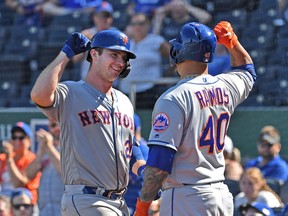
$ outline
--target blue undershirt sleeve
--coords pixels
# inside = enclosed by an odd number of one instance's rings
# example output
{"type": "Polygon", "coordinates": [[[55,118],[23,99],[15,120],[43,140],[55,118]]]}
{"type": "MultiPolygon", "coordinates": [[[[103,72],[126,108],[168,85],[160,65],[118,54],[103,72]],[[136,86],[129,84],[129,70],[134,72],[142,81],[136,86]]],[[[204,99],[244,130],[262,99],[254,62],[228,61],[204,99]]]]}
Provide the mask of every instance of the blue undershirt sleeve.
{"type": "Polygon", "coordinates": [[[149,148],[149,152],[148,159],[146,165],[153,167],[155,167],[168,172],[169,173],[171,173],[173,163],[175,154],[176,152],[175,150],[167,147],[155,145],[150,145],[149,148]]]}
{"type": "Polygon", "coordinates": [[[252,76],[252,77],[255,83],[257,76],[256,71],[254,65],[255,64],[246,64],[244,65],[239,66],[235,67],[232,67],[232,69],[239,69],[248,71],[252,76]]]}

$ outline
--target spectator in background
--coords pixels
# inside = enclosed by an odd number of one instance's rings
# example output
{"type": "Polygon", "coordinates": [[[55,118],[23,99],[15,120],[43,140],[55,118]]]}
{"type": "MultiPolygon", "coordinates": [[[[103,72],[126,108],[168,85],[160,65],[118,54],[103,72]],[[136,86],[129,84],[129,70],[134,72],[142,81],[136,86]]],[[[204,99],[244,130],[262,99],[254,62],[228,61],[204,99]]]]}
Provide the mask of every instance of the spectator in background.
{"type": "Polygon", "coordinates": [[[240,206],[239,210],[242,216],[255,216],[261,214],[259,215],[266,216],[273,216],[275,215],[273,210],[266,205],[262,203],[255,202],[250,204],[240,206]]]}
{"type": "Polygon", "coordinates": [[[10,197],[6,195],[2,194],[0,194],[0,216],[12,216],[10,200],[10,197]]]}
{"type": "Polygon", "coordinates": [[[102,1],[103,0],[80,0],[82,1],[76,0],[46,0],[43,4],[38,6],[36,10],[41,11],[42,14],[46,16],[57,16],[66,15],[73,12],[77,11],[85,13],[91,13],[94,9],[96,7],[100,5],[102,1]]]}
{"type": "Polygon", "coordinates": [[[185,0],[172,0],[171,2],[161,7],[157,8],[154,18],[153,29],[153,33],[161,35],[167,40],[172,40],[170,39],[176,38],[177,34],[182,26],[183,24],[194,21],[199,22],[204,24],[208,24],[212,20],[212,16],[206,11],[200,8],[193,6],[185,0]]]}
{"type": "Polygon", "coordinates": [[[238,148],[234,147],[232,139],[228,136],[226,135],[224,142],[225,142],[224,150],[225,164],[225,171],[224,176],[225,174],[225,179],[236,180],[234,181],[239,181],[241,176],[243,172],[243,168],[241,164],[241,154],[238,148]]]}
{"type": "Polygon", "coordinates": [[[49,132],[43,129],[39,129],[37,132],[37,140],[39,145],[35,160],[31,163],[27,169],[27,174],[28,178],[33,179],[41,170],[42,174],[38,191],[39,196],[38,203],[40,216],[56,216],[61,215],[61,199],[64,192],[64,185],[61,176],[60,151],[60,130],[59,126],[57,122],[49,118],[49,132]]]}
{"type": "MultiPolygon", "coordinates": [[[[112,26],[113,20],[113,7],[109,2],[105,1],[103,1],[92,13],[92,20],[94,24],[95,25],[90,28],[84,29],[81,33],[91,40],[94,35],[99,31],[110,29],[116,29],[116,28],[112,26]]],[[[81,78],[83,79],[85,78],[88,71],[90,63],[87,60],[86,62],[87,52],[74,56],[73,59],[72,59],[74,63],[81,61],[82,61],[81,66],[81,78]]]]}
{"type": "MultiPolygon", "coordinates": [[[[163,71],[163,57],[168,59],[170,50],[170,46],[168,42],[161,36],[150,33],[151,21],[148,16],[142,13],[132,15],[130,23],[126,30],[127,34],[131,37],[131,51],[137,55],[137,60],[130,60],[132,66],[131,73],[124,79],[119,79],[119,87],[121,91],[128,95],[130,93],[131,85],[132,81],[138,81],[149,80],[153,81],[158,80],[166,74],[163,71]]],[[[160,95],[164,91],[162,85],[154,85],[153,82],[149,83],[145,83],[137,83],[136,88],[136,109],[152,109],[156,101],[160,95]]]]}
{"type": "Polygon", "coordinates": [[[28,179],[26,175],[26,170],[30,163],[34,160],[36,156],[30,149],[31,143],[31,139],[33,135],[30,126],[23,122],[17,122],[12,128],[11,132],[12,136],[12,141],[6,141],[3,143],[4,147],[4,154],[0,154],[0,181],[2,188],[2,192],[11,195],[12,189],[20,187],[24,187],[30,190],[33,196],[32,202],[35,206],[37,208],[38,193],[37,192],[39,185],[41,174],[39,171],[32,180],[28,179]]]}
{"type": "Polygon", "coordinates": [[[224,154],[225,162],[225,169],[224,174],[225,178],[224,182],[228,187],[230,192],[233,196],[234,197],[240,192],[239,181],[241,176],[243,172],[243,168],[241,162],[241,156],[240,152],[238,148],[234,147],[232,139],[228,136],[226,134],[224,141],[225,144],[223,154],[224,154]]]}
{"type": "Polygon", "coordinates": [[[37,8],[41,6],[45,1],[46,0],[5,0],[5,2],[6,6],[15,11],[16,14],[18,15],[14,21],[16,25],[39,26],[38,27],[42,26],[41,19],[41,14],[39,10],[37,8]]]}
{"type": "Polygon", "coordinates": [[[11,196],[11,201],[13,216],[30,216],[34,215],[36,216],[33,211],[33,196],[30,191],[25,188],[18,188],[14,190],[11,196]]]}
{"type": "Polygon", "coordinates": [[[263,175],[266,180],[270,179],[275,180],[279,182],[279,184],[283,184],[287,180],[288,176],[288,166],[286,161],[282,159],[280,155],[279,155],[281,148],[280,138],[280,134],[278,130],[274,127],[269,125],[262,128],[260,134],[259,139],[257,145],[259,156],[256,158],[251,160],[246,163],[245,168],[246,169],[250,167],[256,167],[260,169],[263,175]]]}
{"type": "Polygon", "coordinates": [[[208,70],[209,74],[210,74],[214,76],[222,73],[227,71],[231,69],[230,60],[230,55],[227,49],[224,45],[220,44],[217,44],[213,61],[211,64],[209,64],[208,70]]]}
{"type": "Polygon", "coordinates": [[[147,15],[148,17],[152,18],[154,15],[156,9],[170,2],[172,0],[156,0],[152,1],[134,0],[130,0],[130,2],[127,8],[127,11],[128,15],[132,16],[137,13],[143,13],[147,15]]]}
{"type": "MultiPolygon", "coordinates": [[[[129,209],[130,215],[133,216],[134,214],[137,198],[140,194],[143,182],[143,174],[139,175],[139,176],[135,174],[132,172],[133,166],[131,166],[135,163],[136,159],[136,158],[132,156],[130,163],[131,165],[129,175],[129,182],[125,196],[125,199],[129,209]]],[[[146,141],[142,136],[141,131],[141,120],[139,116],[135,112],[134,114],[134,124],[135,134],[136,141],[140,144],[140,148],[143,156],[143,158],[146,162],[148,156],[148,152],[149,150],[146,141]]]]}
{"type": "Polygon", "coordinates": [[[234,200],[235,209],[240,207],[241,205],[245,205],[250,204],[254,202],[257,202],[265,204],[271,208],[277,208],[282,207],[283,204],[280,198],[268,185],[261,172],[258,168],[254,167],[244,170],[244,171],[240,179],[240,188],[241,192],[237,195],[236,196],[234,200]]]}

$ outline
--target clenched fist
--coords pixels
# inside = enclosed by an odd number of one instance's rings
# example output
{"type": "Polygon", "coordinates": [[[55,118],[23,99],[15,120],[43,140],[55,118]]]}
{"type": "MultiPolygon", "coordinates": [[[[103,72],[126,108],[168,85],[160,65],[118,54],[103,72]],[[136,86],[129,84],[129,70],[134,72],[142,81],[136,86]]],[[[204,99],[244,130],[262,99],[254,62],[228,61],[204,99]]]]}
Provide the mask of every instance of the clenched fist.
{"type": "Polygon", "coordinates": [[[238,43],[238,38],[236,34],[234,32],[232,27],[230,23],[226,21],[221,21],[215,26],[213,30],[217,37],[217,40],[219,44],[222,44],[226,46],[226,48],[231,49],[238,43]]]}
{"type": "Polygon", "coordinates": [[[90,48],[91,42],[87,37],[80,33],[76,32],[74,32],[66,41],[64,46],[62,49],[62,50],[67,56],[70,59],[75,55],[88,51],[90,48]]]}

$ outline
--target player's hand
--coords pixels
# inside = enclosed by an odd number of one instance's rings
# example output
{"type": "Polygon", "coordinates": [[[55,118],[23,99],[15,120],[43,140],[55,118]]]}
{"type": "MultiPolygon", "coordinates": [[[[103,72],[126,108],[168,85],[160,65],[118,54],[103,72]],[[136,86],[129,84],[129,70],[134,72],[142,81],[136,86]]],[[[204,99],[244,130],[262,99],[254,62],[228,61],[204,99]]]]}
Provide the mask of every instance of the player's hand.
{"type": "Polygon", "coordinates": [[[13,145],[10,141],[3,141],[3,148],[5,155],[6,153],[6,158],[9,159],[9,158],[13,158],[13,154],[14,150],[13,145]]]}
{"type": "Polygon", "coordinates": [[[46,151],[51,149],[53,146],[53,138],[52,134],[45,130],[41,128],[42,129],[40,129],[36,132],[37,138],[37,140],[39,144],[38,153],[41,154],[45,153],[46,151]]]}
{"type": "Polygon", "coordinates": [[[219,44],[222,44],[226,46],[226,48],[231,49],[238,43],[238,38],[236,34],[235,34],[233,29],[230,23],[226,21],[221,21],[215,26],[213,30],[217,37],[217,40],[219,44]]]}
{"type": "Polygon", "coordinates": [[[75,32],[66,40],[65,44],[62,49],[62,50],[67,56],[70,59],[75,55],[85,52],[90,49],[91,41],[84,35],[80,33],[76,32],[75,32]]]}
{"type": "Polygon", "coordinates": [[[136,209],[134,215],[135,216],[148,216],[149,207],[151,203],[151,201],[147,202],[142,201],[138,198],[137,197],[136,209]]]}

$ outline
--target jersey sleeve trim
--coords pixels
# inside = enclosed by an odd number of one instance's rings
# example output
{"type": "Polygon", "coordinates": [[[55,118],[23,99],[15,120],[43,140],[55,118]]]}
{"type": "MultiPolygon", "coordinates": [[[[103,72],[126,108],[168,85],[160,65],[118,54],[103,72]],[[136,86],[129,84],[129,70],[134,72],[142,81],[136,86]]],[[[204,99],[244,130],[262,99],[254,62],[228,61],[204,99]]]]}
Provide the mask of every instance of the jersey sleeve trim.
{"type": "Polygon", "coordinates": [[[232,69],[238,69],[247,71],[252,77],[254,82],[256,81],[257,76],[256,71],[254,65],[255,64],[247,64],[239,66],[235,67],[232,67],[232,69]]]}
{"type": "Polygon", "coordinates": [[[177,151],[179,150],[175,147],[177,146],[175,146],[170,143],[162,141],[156,140],[149,140],[147,144],[148,146],[152,146],[154,145],[166,147],[170,148],[176,151],[177,151]]]}

